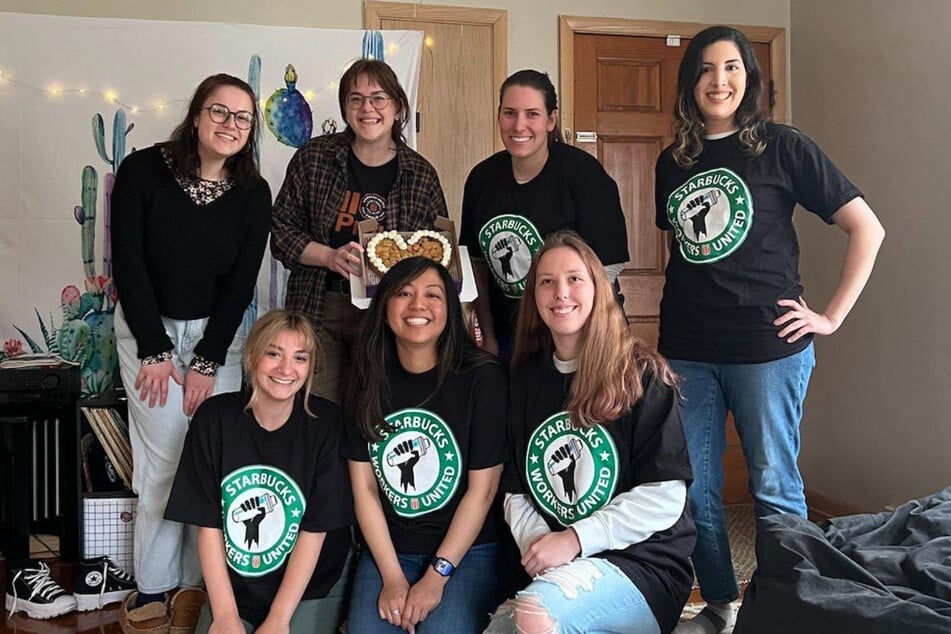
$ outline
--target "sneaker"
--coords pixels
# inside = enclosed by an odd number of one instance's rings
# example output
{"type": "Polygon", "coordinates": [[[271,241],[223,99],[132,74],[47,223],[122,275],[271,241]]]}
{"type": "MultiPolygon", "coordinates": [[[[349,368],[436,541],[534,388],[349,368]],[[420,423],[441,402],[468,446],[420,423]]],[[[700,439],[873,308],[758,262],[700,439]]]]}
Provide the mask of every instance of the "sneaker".
{"type": "Polygon", "coordinates": [[[7,582],[5,606],[11,616],[18,611],[23,611],[30,617],[36,619],[48,619],[71,612],[76,609],[76,599],[70,595],[50,577],[50,568],[43,562],[31,561],[26,566],[20,567],[11,566],[7,572],[7,582]]]}
{"type": "Polygon", "coordinates": [[[78,611],[87,611],[100,609],[108,604],[121,601],[137,588],[132,576],[120,568],[106,556],[90,559],[84,559],[80,563],[75,595],[78,611]]]}

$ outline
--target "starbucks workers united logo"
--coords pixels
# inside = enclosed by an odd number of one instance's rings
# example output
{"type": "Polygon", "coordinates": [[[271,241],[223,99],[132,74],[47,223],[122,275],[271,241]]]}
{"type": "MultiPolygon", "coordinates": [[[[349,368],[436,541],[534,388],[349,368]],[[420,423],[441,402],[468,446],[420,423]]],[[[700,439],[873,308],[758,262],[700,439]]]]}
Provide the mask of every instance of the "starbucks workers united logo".
{"type": "Polygon", "coordinates": [[[270,465],[251,465],[237,469],[223,478],[221,485],[225,546],[228,565],[239,574],[246,577],[262,576],[279,568],[290,553],[296,541],[306,506],[300,487],[287,473],[270,465]]]}
{"type": "Polygon", "coordinates": [[[618,476],[618,451],[610,435],[601,427],[577,428],[572,425],[567,412],[560,412],[545,420],[529,438],[526,460],[526,476],[532,496],[541,507],[565,527],[590,515],[607,504],[613,496],[618,476]]]}
{"type": "Polygon", "coordinates": [[[412,408],[398,411],[386,417],[386,423],[395,430],[386,434],[383,440],[369,444],[369,455],[372,468],[383,493],[397,514],[404,517],[418,517],[442,508],[451,500],[458,488],[463,468],[459,445],[448,425],[437,414],[424,409],[412,408]]]}
{"type": "Polygon", "coordinates": [[[478,235],[481,249],[496,281],[506,297],[520,299],[525,289],[526,279],[533,256],[543,243],[538,229],[527,219],[517,214],[504,214],[496,217],[487,222],[480,230],[478,235]]]}
{"type": "Polygon", "coordinates": [[[709,264],[727,257],[742,245],[749,233],[753,223],[753,204],[747,184],[734,172],[725,168],[717,168],[694,176],[670,194],[667,204],[667,214],[680,247],[680,253],[687,262],[698,264],[709,264]]]}

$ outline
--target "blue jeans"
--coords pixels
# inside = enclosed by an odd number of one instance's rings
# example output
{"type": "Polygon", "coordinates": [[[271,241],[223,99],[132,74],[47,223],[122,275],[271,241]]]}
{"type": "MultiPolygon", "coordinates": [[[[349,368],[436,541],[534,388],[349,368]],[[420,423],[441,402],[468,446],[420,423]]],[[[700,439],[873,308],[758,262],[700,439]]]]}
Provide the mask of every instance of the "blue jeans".
{"type": "MultiPolygon", "coordinates": [[[[482,632],[488,622],[490,613],[504,598],[503,576],[508,572],[506,550],[498,543],[488,543],[471,546],[446,585],[439,605],[415,629],[418,634],[476,634],[482,632]]],[[[351,597],[347,630],[349,634],[405,634],[405,631],[379,618],[377,604],[382,587],[382,578],[369,549],[364,549],[358,562],[351,597]]],[[[398,558],[407,581],[412,587],[430,567],[431,555],[398,553],[398,558]]]]}
{"type": "Polygon", "coordinates": [[[524,631],[543,631],[538,629],[526,630],[517,629],[516,614],[554,620],[555,628],[543,630],[566,634],[592,634],[605,633],[628,634],[660,634],[660,628],[644,596],[631,580],[614,565],[602,558],[581,558],[548,571],[537,577],[512,600],[506,601],[495,613],[485,634],[513,634],[524,631]]]}
{"type": "Polygon", "coordinates": [[[699,532],[692,560],[703,598],[708,603],[725,604],[738,598],[739,591],[732,565],[721,494],[724,478],[722,460],[726,445],[726,414],[732,411],[749,473],[749,488],[754,500],[754,512],[757,517],[779,514],[807,515],[803,483],[797,464],[800,446],[799,428],[808,384],[815,362],[814,348],[812,344],[799,353],[770,362],[754,364],[723,364],[695,362],[669,359],[672,369],[681,376],[684,401],[683,421],[694,477],[687,497],[699,532]]]}

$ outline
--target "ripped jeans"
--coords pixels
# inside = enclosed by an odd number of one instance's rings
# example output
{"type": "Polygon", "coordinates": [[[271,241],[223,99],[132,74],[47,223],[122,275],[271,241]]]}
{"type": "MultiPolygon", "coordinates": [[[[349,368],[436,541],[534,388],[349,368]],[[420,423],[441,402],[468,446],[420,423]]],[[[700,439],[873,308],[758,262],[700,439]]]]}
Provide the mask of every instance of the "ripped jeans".
{"type": "Polygon", "coordinates": [[[660,628],[646,600],[634,583],[613,564],[601,558],[580,558],[539,575],[514,598],[504,602],[493,615],[485,634],[573,634],[577,633],[660,634],[660,628]]]}

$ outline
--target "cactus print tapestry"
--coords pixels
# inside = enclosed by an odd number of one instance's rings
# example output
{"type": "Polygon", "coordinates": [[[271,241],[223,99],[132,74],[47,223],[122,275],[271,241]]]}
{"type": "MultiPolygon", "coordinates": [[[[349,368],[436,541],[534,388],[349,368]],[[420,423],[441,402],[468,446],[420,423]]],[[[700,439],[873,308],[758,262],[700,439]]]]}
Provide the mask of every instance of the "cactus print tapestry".
{"type": "MultiPolygon", "coordinates": [[[[280,189],[286,166],[294,151],[313,136],[344,129],[337,101],[337,82],[348,65],[360,57],[383,59],[394,68],[412,103],[416,103],[422,33],[407,31],[338,30],[229,24],[81,18],[0,13],[0,199],[0,360],[28,352],[54,353],[81,366],[84,393],[111,391],[118,376],[113,317],[116,301],[111,268],[111,193],[120,162],[133,151],[166,139],[181,120],[195,86],[208,75],[223,71],[246,79],[257,94],[262,116],[260,155],[261,170],[274,194],[280,189]]],[[[253,303],[247,310],[242,328],[248,328],[258,314],[282,304],[286,271],[266,253],[253,303]]],[[[414,116],[408,119],[407,142],[415,146],[414,116]]]]}

